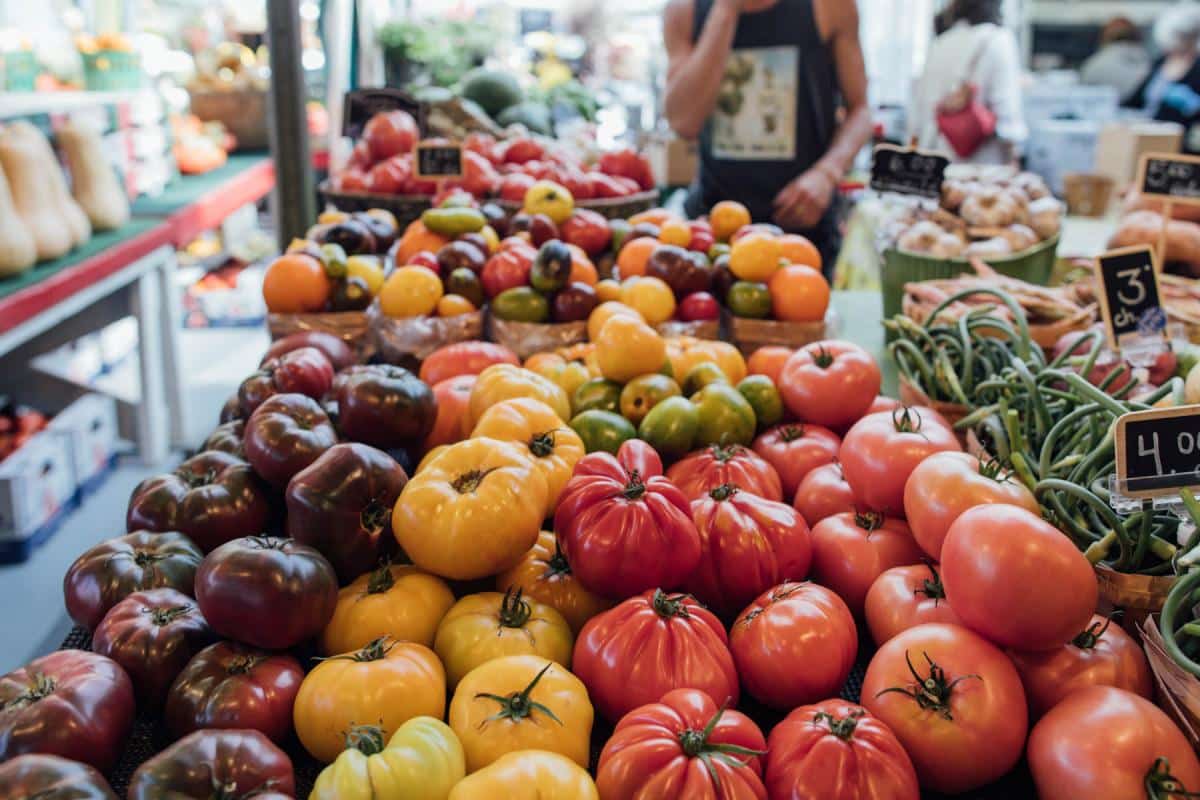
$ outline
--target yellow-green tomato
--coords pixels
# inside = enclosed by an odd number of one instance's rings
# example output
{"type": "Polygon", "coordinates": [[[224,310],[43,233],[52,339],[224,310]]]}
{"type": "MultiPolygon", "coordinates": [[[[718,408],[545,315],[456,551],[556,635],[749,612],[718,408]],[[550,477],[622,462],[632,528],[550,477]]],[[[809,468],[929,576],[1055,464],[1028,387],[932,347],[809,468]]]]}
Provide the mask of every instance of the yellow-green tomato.
{"type": "Polygon", "coordinates": [[[422,716],[411,719],[399,727],[385,746],[383,732],[376,726],[358,726],[347,734],[347,748],[318,776],[308,800],[446,800],[452,789],[465,776],[465,761],[463,749],[456,735],[445,723],[432,717],[422,716]]]}

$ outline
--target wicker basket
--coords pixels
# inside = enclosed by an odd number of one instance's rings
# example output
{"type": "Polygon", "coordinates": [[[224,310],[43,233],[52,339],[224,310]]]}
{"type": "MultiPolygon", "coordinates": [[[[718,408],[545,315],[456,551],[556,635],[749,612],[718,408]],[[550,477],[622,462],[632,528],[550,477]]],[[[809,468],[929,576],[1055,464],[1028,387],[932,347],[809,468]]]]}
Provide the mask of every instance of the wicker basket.
{"type": "Polygon", "coordinates": [[[366,312],[358,311],[300,314],[284,314],[274,313],[268,314],[267,325],[272,340],[280,339],[295,333],[313,331],[329,333],[345,341],[357,350],[362,353],[368,344],[368,321],[366,312]]]}
{"type": "Polygon", "coordinates": [[[835,309],[831,307],[823,321],[806,323],[759,319],[739,318],[724,311],[729,340],[747,357],[762,347],[773,346],[783,346],[795,349],[814,342],[835,337],[840,329],[840,320],[835,309]]]}
{"type": "Polygon", "coordinates": [[[237,150],[262,150],[269,146],[269,136],[267,110],[267,94],[266,90],[246,89],[232,89],[225,91],[190,90],[191,110],[200,120],[220,122],[237,139],[237,150]]]}
{"type": "Polygon", "coordinates": [[[1115,184],[1111,177],[1097,174],[1077,173],[1067,173],[1063,179],[1068,213],[1074,216],[1098,218],[1105,216],[1110,204],[1115,184]]]}
{"type": "Polygon", "coordinates": [[[714,340],[721,340],[721,325],[719,320],[689,322],[674,320],[669,320],[658,324],[655,327],[659,334],[665,337],[680,337],[687,336],[699,339],[714,340]]]}
{"type": "MultiPolygon", "coordinates": [[[[659,195],[657,191],[652,190],[618,198],[582,199],[575,202],[575,207],[594,211],[610,219],[624,219],[653,208],[658,205],[659,195]]],[[[498,199],[493,200],[510,213],[520,210],[523,205],[519,202],[498,199]]]]}
{"type": "Polygon", "coordinates": [[[1125,619],[1122,624],[1136,624],[1149,615],[1161,611],[1172,586],[1175,580],[1175,576],[1151,576],[1121,573],[1103,565],[1095,565],[1095,571],[1101,596],[1115,607],[1125,609],[1125,619]]]}
{"type": "Polygon", "coordinates": [[[550,324],[500,320],[492,314],[488,319],[488,340],[505,346],[523,360],[539,352],[552,352],[562,348],[587,341],[587,322],[577,322],[550,324]]]}
{"type": "Polygon", "coordinates": [[[409,196],[335,191],[329,181],[323,181],[317,190],[323,204],[344,212],[354,212],[375,209],[384,209],[394,214],[401,232],[413,222],[419,219],[423,212],[431,207],[431,196],[409,196]]]}
{"type": "Polygon", "coordinates": [[[1166,651],[1162,636],[1153,617],[1147,615],[1137,627],[1158,690],[1157,698],[1161,707],[1172,717],[1195,750],[1200,751],[1200,680],[1177,664],[1166,651]]]}
{"type": "Polygon", "coordinates": [[[369,339],[378,356],[385,362],[412,368],[440,347],[461,341],[482,339],[485,313],[481,310],[451,317],[416,317],[404,319],[393,319],[381,313],[376,302],[366,312],[369,329],[369,339]]]}

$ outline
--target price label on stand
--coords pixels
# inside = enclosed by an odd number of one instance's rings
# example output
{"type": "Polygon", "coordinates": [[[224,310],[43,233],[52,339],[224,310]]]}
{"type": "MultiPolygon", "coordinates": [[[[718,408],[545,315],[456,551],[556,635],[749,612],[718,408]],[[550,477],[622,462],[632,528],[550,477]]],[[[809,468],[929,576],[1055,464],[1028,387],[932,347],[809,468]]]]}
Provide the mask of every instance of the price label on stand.
{"type": "Polygon", "coordinates": [[[421,104],[405,92],[390,88],[357,89],[346,93],[343,112],[343,135],[355,140],[359,139],[368,120],[377,113],[399,110],[406,111],[416,119],[420,129],[424,130],[421,104]]]}
{"type": "Polygon", "coordinates": [[[1200,204],[1200,157],[1177,154],[1150,153],[1142,156],[1136,185],[1142,195],[1156,197],[1175,203],[1200,204]]]}
{"type": "Polygon", "coordinates": [[[945,173],[951,162],[949,158],[937,153],[885,144],[876,146],[873,155],[870,186],[876,191],[913,195],[930,199],[940,199],[945,173]]]}
{"type": "Polygon", "coordinates": [[[1095,262],[1101,310],[1110,345],[1114,350],[1156,340],[1165,342],[1167,317],[1161,303],[1154,250],[1144,245],[1111,251],[1098,257],[1095,262]]]}
{"type": "Polygon", "coordinates": [[[415,177],[430,180],[440,180],[463,177],[462,147],[458,144],[439,142],[419,142],[415,149],[415,177]]]}
{"type": "Polygon", "coordinates": [[[1117,420],[1115,431],[1116,473],[1116,488],[1123,497],[1140,501],[1177,496],[1182,489],[1200,489],[1200,404],[1183,407],[1156,409],[1125,414],[1117,420]]]}

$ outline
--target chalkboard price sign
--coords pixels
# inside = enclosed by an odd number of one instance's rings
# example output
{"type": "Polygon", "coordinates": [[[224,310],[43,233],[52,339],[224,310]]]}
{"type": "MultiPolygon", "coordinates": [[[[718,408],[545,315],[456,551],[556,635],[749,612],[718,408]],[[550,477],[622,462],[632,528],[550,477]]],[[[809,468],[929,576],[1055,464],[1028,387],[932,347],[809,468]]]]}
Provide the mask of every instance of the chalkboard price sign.
{"type": "Polygon", "coordinates": [[[415,161],[416,165],[415,176],[424,179],[437,180],[462,177],[463,173],[462,146],[457,144],[426,142],[421,142],[416,146],[415,161]]]}
{"type": "Polygon", "coordinates": [[[1176,495],[1183,488],[1200,488],[1200,405],[1163,409],[1154,409],[1126,414],[1118,419],[1115,434],[1117,477],[1121,494],[1129,498],[1145,500],[1176,495]]]}
{"type": "Polygon", "coordinates": [[[1166,335],[1166,316],[1161,302],[1153,249],[1148,246],[1139,246],[1109,251],[1096,259],[1096,269],[1101,309],[1108,333],[1110,346],[1117,350],[1129,339],[1149,339],[1166,335]]]}
{"type": "Polygon", "coordinates": [[[422,130],[422,116],[420,104],[408,94],[400,90],[389,88],[369,88],[346,92],[343,111],[343,135],[355,140],[359,139],[368,120],[377,113],[398,110],[403,110],[414,116],[422,130]]]}
{"type": "Polygon", "coordinates": [[[1200,204],[1200,157],[1171,154],[1148,153],[1142,157],[1137,185],[1143,195],[1160,197],[1175,203],[1200,204]]]}
{"type": "Polygon", "coordinates": [[[950,163],[950,159],[941,154],[890,145],[879,145],[874,150],[871,173],[871,188],[877,191],[914,195],[932,199],[940,198],[946,170],[950,163]]]}

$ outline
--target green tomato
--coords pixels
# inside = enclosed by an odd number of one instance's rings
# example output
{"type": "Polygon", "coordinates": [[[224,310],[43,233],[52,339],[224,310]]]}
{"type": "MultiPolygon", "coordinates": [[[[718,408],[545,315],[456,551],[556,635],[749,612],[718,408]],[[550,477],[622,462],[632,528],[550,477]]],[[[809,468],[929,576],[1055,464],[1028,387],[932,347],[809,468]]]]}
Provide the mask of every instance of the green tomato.
{"type": "Polygon", "coordinates": [[[1200,348],[1192,345],[1189,345],[1177,351],[1177,363],[1175,376],[1186,379],[1197,363],[1200,363],[1200,348]]]}
{"type": "Polygon", "coordinates": [[[549,303],[546,297],[528,286],[509,288],[492,299],[492,311],[500,320],[534,323],[545,323],[549,318],[549,303]]]}
{"type": "Polygon", "coordinates": [[[733,314],[741,318],[762,319],[769,317],[772,310],[772,302],[768,287],[765,283],[745,281],[736,281],[730,288],[726,299],[726,303],[733,314]]]}
{"type": "Polygon", "coordinates": [[[578,414],[571,420],[570,426],[581,438],[588,453],[603,451],[615,454],[625,441],[635,438],[637,434],[632,424],[619,414],[593,409],[578,414]]]}
{"type": "Polygon", "coordinates": [[[609,226],[611,234],[611,241],[610,248],[611,252],[615,253],[619,252],[631,232],[632,228],[629,222],[623,219],[614,219],[609,221],[609,226]]]}
{"type": "Polygon", "coordinates": [[[326,275],[332,279],[344,278],[347,274],[347,264],[348,258],[345,250],[341,245],[334,243],[327,243],[320,246],[322,261],[326,275]]]}
{"type": "Polygon", "coordinates": [[[686,396],[690,397],[712,383],[723,383],[728,384],[728,379],[721,367],[712,361],[706,361],[695,364],[686,374],[683,384],[683,391],[686,396]]]}
{"type": "Polygon", "coordinates": [[[754,439],[757,423],[752,406],[738,390],[726,383],[711,383],[690,399],[697,408],[699,418],[695,446],[742,444],[750,445],[754,439]]]}
{"type": "Polygon", "coordinates": [[[681,458],[693,449],[699,422],[699,411],[695,405],[683,397],[667,397],[653,407],[641,422],[638,433],[639,437],[648,443],[665,459],[681,458]]]}
{"type": "Polygon", "coordinates": [[[715,262],[719,257],[730,254],[731,248],[729,244],[722,242],[717,242],[710,247],[707,254],[709,260],[715,262]]]}
{"type": "Polygon", "coordinates": [[[650,410],[666,398],[681,395],[681,390],[677,383],[671,378],[664,375],[651,374],[637,377],[624,386],[620,396],[620,413],[635,425],[639,424],[650,410]]]}
{"type": "Polygon", "coordinates": [[[576,389],[572,397],[572,408],[575,414],[591,410],[600,410],[619,414],[622,389],[621,385],[615,382],[601,377],[588,379],[576,389]]]}
{"type": "Polygon", "coordinates": [[[739,383],[736,388],[748,402],[753,409],[755,414],[759,431],[777,424],[782,420],[784,410],[780,393],[768,375],[750,375],[739,383]]]}
{"type": "Polygon", "coordinates": [[[487,224],[487,220],[480,210],[467,207],[444,207],[425,210],[420,219],[427,229],[440,235],[452,237],[468,233],[478,232],[487,224]]]}

